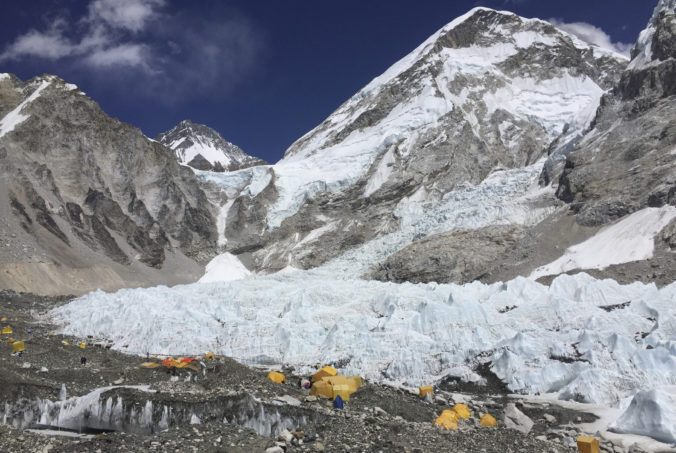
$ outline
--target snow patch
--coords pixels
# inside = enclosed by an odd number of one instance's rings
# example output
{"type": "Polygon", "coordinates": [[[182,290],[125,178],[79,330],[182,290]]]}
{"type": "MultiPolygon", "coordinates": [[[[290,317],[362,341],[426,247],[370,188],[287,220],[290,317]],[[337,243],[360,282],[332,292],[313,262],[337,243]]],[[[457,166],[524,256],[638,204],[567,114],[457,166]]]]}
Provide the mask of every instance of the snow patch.
{"type": "Polygon", "coordinates": [[[229,210],[232,206],[234,204],[235,198],[227,200],[224,205],[220,207],[217,219],[218,243],[219,247],[225,246],[227,243],[226,231],[227,223],[227,217],[229,210]]]}
{"type": "Polygon", "coordinates": [[[236,256],[229,253],[224,253],[212,259],[206,266],[205,273],[199,280],[200,283],[223,282],[238,280],[245,278],[251,275],[251,273],[241,262],[236,256]]]}
{"type": "Polygon", "coordinates": [[[368,197],[378,190],[387,180],[391,174],[395,160],[393,147],[391,147],[385,154],[381,160],[376,171],[369,181],[365,189],[364,196],[368,197]]]}
{"type": "Polygon", "coordinates": [[[563,256],[551,263],[535,269],[529,278],[535,279],[548,275],[557,275],[575,269],[603,269],[611,265],[643,260],[653,257],[655,236],[676,217],[676,207],[670,206],[660,208],[646,208],[627,216],[618,222],[603,229],[597,234],[585,241],[567,249],[563,256]]]}

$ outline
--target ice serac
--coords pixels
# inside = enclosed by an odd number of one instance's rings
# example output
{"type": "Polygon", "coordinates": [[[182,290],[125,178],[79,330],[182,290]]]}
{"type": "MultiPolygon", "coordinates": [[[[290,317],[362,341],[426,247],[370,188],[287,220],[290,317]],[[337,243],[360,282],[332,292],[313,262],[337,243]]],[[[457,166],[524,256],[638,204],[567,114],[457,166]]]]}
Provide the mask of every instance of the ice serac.
{"type": "Polygon", "coordinates": [[[201,273],[204,265],[215,253],[217,242],[215,211],[200,188],[192,171],[179,165],[166,147],[145,137],[139,129],[112,119],[76,87],[54,76],[47,75],[24,82],[12,75],[0,78],[0,215],[0,237],[4,246],[0,251],[0,285],[5,288],[42,293],[71,294],[100,288],[113,289],[128,286],[194,281],[201,273]]]}
{"type": "Polygon", "coordinates": [[[627,62],[623,57],[584,43],[541,20],[525,19],[511,13],[477,8],[448,24],[344,103],[321,124],[295,142],[266,176],[266,185],[256,198],[246,194],[237,198],[229,208],[225,233],[229,249],[234,254],[248,253],[254,269],[273,272],[289,265],[309,269],[350,249],[402,229],[403,219],[397,214],[414,208],[423,213],[437,208],[467,188],[477,186],[497,171],[528,167],[557,150],[570,147],[587,130],[604,92],[613,87],[627,62]],[[246,232],[241,227],[243,221],[250,227],[246,232]]]}
{"type": "Polygon", "coordinates": [[[655,389],[638,392],[633,398],[627,409],[611,428],[614,432],[649,436],[666,443],[676,443],[676,407],[676,386],[664,386],[655,389]]]}
{"type": "Polygon", "coordinates": [[[263,160],[246,154],[241,148],[227,141],[216,131],[204,125],[196,124],[189,120],[184,120],[172,129],[157,136],[156,140],[173,150],[179,162],[200,170],[225,171],[231,171],[258,165],[267,164],[263,160]]]}
{"type": "Polygon", "coordinates": [[[676,43],[676,3],[672,0],[660,0],[646,30],[642,32],[632,52],[632,60],[627,70],[623,72],[617,85],[603,98],[592,128],[568,156],[557,193],[560,198],[570,203],[581,225],[602,225],[643,208],[676,205],[676,43]]]}

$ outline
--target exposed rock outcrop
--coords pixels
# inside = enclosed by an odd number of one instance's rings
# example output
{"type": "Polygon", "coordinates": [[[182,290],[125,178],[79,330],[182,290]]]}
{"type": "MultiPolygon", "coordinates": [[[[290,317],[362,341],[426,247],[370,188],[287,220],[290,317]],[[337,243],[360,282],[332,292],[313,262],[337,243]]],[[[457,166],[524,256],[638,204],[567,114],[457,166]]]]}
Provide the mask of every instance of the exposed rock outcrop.
{"type": "Polygon", "coordinates": [[[464,283],[485,278],[491,270],[504,264],[506,253],[524,236],[523,227],[510,226],[493,226],[475,230],[455,231],[433,235],[419,241],[414,242],[388,257],[369,277],[383,281],[422,283],[423,282],[451,283],[464,283]]]}
{"type": "Polygon", "coordinates": [[[580,223],[587,225],[601,225],[648,206],[676,205],[676,52],[673,45],[676,26],[675,2],[661,0],[646,30],[642,34],[632,52],[632,61],[616,86],[603,99],[592,129],[567,158],[557,194],[563,200],[570,203],[580,223]]]}
{"type": "Polygon", "coordinates": [[[144,136],[138,129],[108,117],[95,103],[75,87],[56,77],[47,75],[23,82],[13,76],[0,77],[0,146],[3,151],[0,161],[0,209],[3,213],[2,239],[10,244],[9,234],[20,244],[2,248],[3,271],[0,279],[5,287],[40,292],[42,288],[33,286],[30,269],[35,268],[35,278],[40,279],[40,268],[50,268],[45,280],[58,279],[59,269],[65,280],[55,286],[65,291],[79,292],[93,285],[110,289],[120,286],[192,280],[199,273],[200,265],[216,253],[216,227],[212,209],[191,170],[179,165],[170,150],[144,136]],[[94,277],[83,286],[70,280],[73,271],[88,276],[97,267],[109,269],[100,278],[94,277]],[[175,265],[185,269],[176,273],[175,265]]]}

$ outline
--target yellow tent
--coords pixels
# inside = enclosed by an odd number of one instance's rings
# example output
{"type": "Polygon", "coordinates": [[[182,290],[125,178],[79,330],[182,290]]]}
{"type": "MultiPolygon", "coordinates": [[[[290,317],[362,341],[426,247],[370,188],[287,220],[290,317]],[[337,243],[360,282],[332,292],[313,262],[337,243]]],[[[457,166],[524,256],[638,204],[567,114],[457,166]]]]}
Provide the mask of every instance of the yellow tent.
{"type": "Polygon", "coordinates": [[[12,350],[16,352],[25,351],[25,345],[23,341],[17,341],[13,343],[12,344],[12,350]]]}
{"type": "Polygon", "coordinates": [[[481,417],[480,421],[480,425],[483,427],[494,427],[498,425],[498,424],[495,418],[489,414],[485,414],[481,417]]]}
{"type": "Polygon", "coordinates": [[[337,370],[330,366],[325,366],[314,374],[312,376],[312,382],[315,382],[322,379],[324,377],[336,376],[339,372],[337,370]]]}
{"type": "Polygon", "coordinates": [[[359,387],[363,386],[363,380],[361,376],[349,376],[348,379],[353,381],[356,388],[361,388],[359,387]]]}
{"type": "Polygon", "coordinates": [[[348,379],[346,376],[342,375],[336,375],[334,376],[324,377],[319,380],[324,381],[331,383],[329,384],[333,385],[347,385],[348,379]]]}
{"type": "Polygon", "coordinates": [[[207,353],[205,356],[205,360],[215,360],[215,355],[212,353],[207,353]]]}
{"type": "Polygon", "coordinates": [[[286,379],[284,374],[274,371],[270,371],[267,376],[267,379],[276,383],[280,384],[286,382],[286,379]]]}
{"type": "Polygon", "coordinates": [[[471,413],[471,412],[467,406],[463,404],[455,404],[452,410],[456,412],[459,416],[460,417],[464,419],[468,419],[470,417],[471,413]]]}
{"type": "Polygon", "coordinates": [[[70,345],[70,344],[67,340],[63,340],[60,342],[64,345],[70,345]]]}
{"type": "Polygon", "coordinates": [[[588,436],[582,436],[577,437],[577,442],[578,450],[582,453],[599,453],[600,449],[600,444],[598,439],[588,436]]]}
{"type": "Polygon", "coordinates": [[[9,326],[7,326],[2,329],[1,334],[6,335],[10,335],[13,333],[13,329],[9,326]]]}
{"type": "Polygon", "coordinates": [[[440,416],[435,420],[434,425],[438,426],[447,430],[457,430],[458,428],[459,415],[453,410],[444,410],[440,416]]]}
{"type": "Polygon", "coordinates": [[[335,375],[337,376],[324,377],[320,380],[328,382],[335,387],[335,386],[340,385],[345,385],[349,387],[350,393],[356,392],[358,388],[362,386],[362,380],[360,376],[351,376],[349,377],[341,375],[335,375]]]}
{"type": "Polygon", "coordinates": [[[433,386],[422,386],[420,387],[419,388],[419,393],[420,397],[424,399],[428,393],[429,393],[432,398],[434,398],[433,386]]]}
{"type": "Polygon", "coordinates": [[[333,398],[333,387],[330,383],[325,380],[323,380],[313,383],[310,393],[311,395],[315,396],[319,395],[323,396],[327,398],[333,398]]]}
{"type": "Polygon", "coordinates": [[[349,401],[351,392],[349,385],[345,384],[332,385],[332,398],[334,399],[340,395],[343,401],[349,401]]]}
{"type": "Polygon", "coordinates": [[[7,318],[6,317],[2,317],[0,320],[0,322],[6,322],[7,320],[7,318]]]}
{"type": "Polygon", "coordinates": [[[79,346],[81,349],[85,349],[86,348],[86,344],[85,342],[81,342],[79,346]]]}

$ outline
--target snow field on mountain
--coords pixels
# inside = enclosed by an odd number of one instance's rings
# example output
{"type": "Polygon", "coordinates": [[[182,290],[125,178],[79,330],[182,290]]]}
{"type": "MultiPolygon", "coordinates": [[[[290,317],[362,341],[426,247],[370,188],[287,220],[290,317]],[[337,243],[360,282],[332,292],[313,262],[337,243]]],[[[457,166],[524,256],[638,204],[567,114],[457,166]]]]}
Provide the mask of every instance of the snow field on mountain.
{"type": "Polygon", "coordinates": [[[177,149],[178,147],[187,138],[183,137],[178,140],[168,145],[168,147],[175,150],[180,162],[186,164],[193,160],[199,153],[212,165],[219,161],[225,168],[231,163],[232,159],[221,149],[214,145],[214,143],[206,139],[201,139],[189,147],[177,149]]]}
{"type": "Polygon", "coordinates": [[[603,269],[611,265],[643,260],[652,258],[654,249],[654,237],[676,217],[676,208],[672,206],[665,206],[661,208],[645,208],[624,218],[618,222],[605,228],[589,239],[567,249],[561,257],[553,262],[534,270],[529,278],[536,279],[546,275],[555,275],[575,269],[603,269]]]}
{"type": "Polygon", "coordinates": [[[676,384],[676,283],[661,289],[640,283],[623,286],[611,280],[596,280],[585,274],[559,276],[548,288],[524,277],[488,286],[477,282],[464,285],[398,284],[342,278],[329,272],[299,271],[264,277],[214,283],[90,293],[50,312],[57,322],[64,323],[63,333],[78,336],[92,335],[111,339],[116,349],[139,354],[202,354],[208,351],[231,356],[248,363],[288,364],[307,374],[319,364],[340,363],[345,374],[357,373],[374,380],[411,385],[434,382],[448,373],[474,382],[482,379],[473,369],[482,361],[491,360],[493,370],[513,391],[533,394],[556,393],[562,398],[626,408],[635,392],[676,384]]]}

